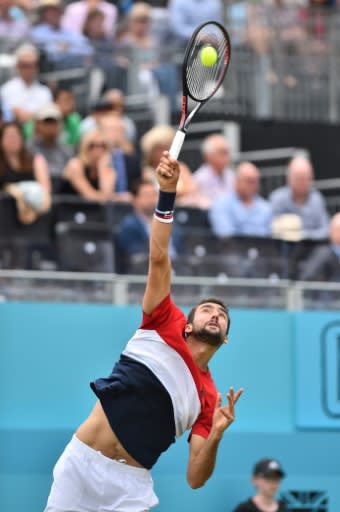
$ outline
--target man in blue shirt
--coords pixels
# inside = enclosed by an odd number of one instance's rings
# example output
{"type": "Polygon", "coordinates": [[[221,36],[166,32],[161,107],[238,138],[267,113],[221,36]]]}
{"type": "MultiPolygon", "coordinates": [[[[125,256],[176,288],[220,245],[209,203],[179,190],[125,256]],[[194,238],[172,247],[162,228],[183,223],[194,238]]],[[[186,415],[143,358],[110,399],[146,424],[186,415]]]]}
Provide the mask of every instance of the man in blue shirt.
{"type": "Polygon", "coordinates": [[[258,195],[260,177],[258,169],[252,164],[248,162],[243,162],[238,165],[236,172],[235,190],[219,198],[211,209],[209,213],[212,228],[215,234],[220,237],[239,236],[254,236],[265,237],[270,236],[271,228],[272,210],[269,202],[258,195]]]}
{"type": "Polygon", "coordinates": [[[208,20],[223,22],[223,2],[220,0],[186,0],[185,2],[182,0],[171,0],[169,4],[169,19],[170,27],[176,37],[182,45],[185,45],[198,25],[208,20]]]}
{"type": "Polygon", "coordinates": [[[325,201],[321,193],[313,188],[313,169],[310,161],[306,158],[302,156],[297,156],[292,159],[288,167],[287,178],[287,185],[279,188],[273,191],[269,198],[273,209],[273,216],[276,218],[284,214],[295,214],[301,219],[303,228],[303,238],[310,239],[324,239],[328,237],[329,227],[329,216],[326,207],[325,201]]]}
{"type": "Polygon", "coordinates": [[[60,0],[40,0],[39,7],[39,19],[38,24],[33,27],[31,31],[31,36],[35,44],[42,50],[46,52],[48,60],[61,66],[78,66],[84,64],[92,64],[91,58],[94,54],[94,50],[86,37],[78,33],[63,29],[61,25],[61,20],[63,11],[63,7],[60,0]]]}

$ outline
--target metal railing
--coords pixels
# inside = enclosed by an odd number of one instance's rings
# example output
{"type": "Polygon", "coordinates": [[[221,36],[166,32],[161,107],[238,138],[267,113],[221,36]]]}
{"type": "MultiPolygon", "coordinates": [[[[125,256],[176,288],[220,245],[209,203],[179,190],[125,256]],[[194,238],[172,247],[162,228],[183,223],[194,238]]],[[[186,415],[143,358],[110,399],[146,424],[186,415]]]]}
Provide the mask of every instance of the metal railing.
{"type": "MultiPolygon", "coordinates": [[[[181,306],[189,306],[197,302],[198,298],[213,295],[223,297],[231,307],[264,308],[288,310],[321,309],[340,310],[340,283],[294,282],[276,279],[271,280],[263,279],[231,279],[224,276],[214,278],[206,277],[182,277],[174,276],[172,282],[172,294],[177,304],[181,306]]],[[[115,274],[58,272],[42,271],[0,270],[0,301],[48,302],[117,304],[121,305],[132,304],[141,304],[146,282],[146,276],[126,276],[115,274]]]]}

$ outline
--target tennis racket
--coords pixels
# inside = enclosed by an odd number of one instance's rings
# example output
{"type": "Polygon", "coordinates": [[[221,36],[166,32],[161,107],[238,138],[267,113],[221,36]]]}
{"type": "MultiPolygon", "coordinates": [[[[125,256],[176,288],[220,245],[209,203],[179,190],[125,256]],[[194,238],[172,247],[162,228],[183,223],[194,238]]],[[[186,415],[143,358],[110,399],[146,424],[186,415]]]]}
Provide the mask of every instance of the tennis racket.
{"type": "Polygon", "coordinates": [[[197,27],[188,43],[185,53],[182,69],[182,86],[183,90],[182,105],[182,110],[178,128],[169,151],[171,157],[177,159],[180,152],[190,123],[195,115],[200,109],[216,92],[223,81],[229,64],[231,48],[229,36],[225,28],[219,23],[212,21],[208,21],[197,27]],[[214,64],[204,65],[201,52],[207,47],[211,47],[212,52],[216,51],[216,60],[214,64]],[[188,97],[198,103],[189,114],[188,112],[188,97]]]}

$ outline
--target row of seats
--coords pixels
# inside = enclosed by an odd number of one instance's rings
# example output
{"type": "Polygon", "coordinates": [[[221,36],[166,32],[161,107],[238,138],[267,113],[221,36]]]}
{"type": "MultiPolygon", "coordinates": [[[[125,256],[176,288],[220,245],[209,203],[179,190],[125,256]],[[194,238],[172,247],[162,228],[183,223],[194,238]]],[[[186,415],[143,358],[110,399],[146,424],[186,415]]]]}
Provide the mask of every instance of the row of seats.
{"type": "MultiPolygon", "coordinates": [[[[52,209],[31,225],[22,225],[17,220],[14,201],[4,193],[0,198],[0,267],[38,269],[48,268],[66,271],[111,272],[142,274],[147,273],[148,254],[138,254],[128,260],[119,251],[115,242],[115,234],[121,221],[132,209],[131,204],[115,202],[102,204],[71,196],[54,196],[52,209]]],[[[207,276],[219,276],[255,278],[295,278],[299,276],[301,266],[317,243],[312,241],[289,243],[268,238],[246,237],[234,237],[220,240],[211,233],[207,212],[198,208],[178,207],[176,211],[176,221],[180,227],[183,240],[183,253],[173,258],[173,268],[176,275],[207,276]]]]}

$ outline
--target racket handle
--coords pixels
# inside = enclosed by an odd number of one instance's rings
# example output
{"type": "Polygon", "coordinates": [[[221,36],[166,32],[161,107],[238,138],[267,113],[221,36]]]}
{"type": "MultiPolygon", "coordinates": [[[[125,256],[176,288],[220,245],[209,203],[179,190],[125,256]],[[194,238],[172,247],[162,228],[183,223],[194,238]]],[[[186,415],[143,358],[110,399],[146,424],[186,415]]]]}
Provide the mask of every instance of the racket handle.
{"type": "Polygon", "coordinates": [[[178,157],[182,147],[186,135],[184,131],[178,129],[173,140],[170,148],[169,151],[171,157],[177,160],[178,157]]]}

